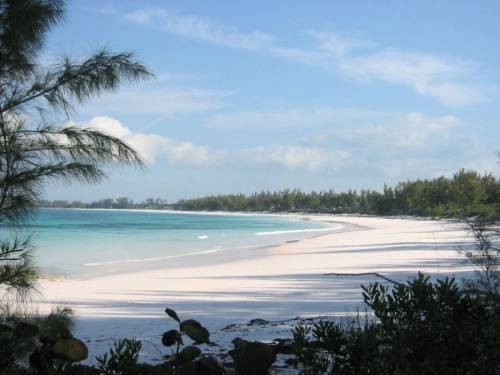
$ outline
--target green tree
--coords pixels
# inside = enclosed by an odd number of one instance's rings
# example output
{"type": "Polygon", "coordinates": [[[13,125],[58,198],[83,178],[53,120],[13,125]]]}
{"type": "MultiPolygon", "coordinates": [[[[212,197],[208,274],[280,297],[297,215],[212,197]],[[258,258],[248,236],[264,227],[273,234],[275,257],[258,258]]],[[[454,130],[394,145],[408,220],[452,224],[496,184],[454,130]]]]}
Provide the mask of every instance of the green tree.
{"type": "Polygon", "coordinates": [[[463,169],[456,173],[453,177],[451,188],[451,193],[453,201],[458,207],[466,212],[468,212],[473,206],[483,202],[487,199],[487,193],[481,177],[477,172],[469,171],[463,169]]]}
{"type": "MultiPolygon", "coordinates": [[[[103,48],[82,61],[74,61],[66,56],[56,64],[46,67],[39,64],[46,34],[61,20],[64,13],[64,2],[59,0],[0,0],[0,222],[22,224],[30,215],[46,184],[52,181],[96,183],[104,177],[103,167],[112,164],[141,166],[142,162],[138,154],[128,145],[119,139],[97,130],[75,126],[61,125],[76,106],[107,91],[115,91],[123,83],[143,80],[152,76],[146,67],[135,59],[132,53],[115,53],[103,48]]],[[[23,296],[34,289],[37,272],[30,259],[32,246],[28,237],[10,234],[3,226],[0,235],[0,290],[23,296]]]]}

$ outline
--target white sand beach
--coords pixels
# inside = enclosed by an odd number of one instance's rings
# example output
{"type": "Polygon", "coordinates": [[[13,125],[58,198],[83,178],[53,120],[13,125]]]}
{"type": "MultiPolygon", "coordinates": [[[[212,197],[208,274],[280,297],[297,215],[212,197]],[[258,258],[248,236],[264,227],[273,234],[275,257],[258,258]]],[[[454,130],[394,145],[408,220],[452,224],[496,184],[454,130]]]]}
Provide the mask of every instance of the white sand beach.
{"type": "Polygon", "coordinates": [[[470,267],[457,252],[457,248],[472,241],[461,223],[418,219],[320,215],[306,215],[303,219],[324,221],[345,225],[344,230],[326,234],[311,233],[311,238],[287,243],[271,248],[262,248],[236,254],[229,251],[202,255],[196,260],[188,259],[164,269],[104,276],[83,280],[44,280],[41,284],[42,299],[39,306],[42,311],[48,311],[53,304],[65,304],[74,309],[77,319],[76,335],[88,342],[92,356],[103,353],[115,339],[122,337],[135,337],[144,341],[144,359],[154,361],[161,358],[160,334],[174,326],[164,313],[164,307],[174,308],[182,318],[197,318],[212,331],[212,340],[220,345],[208,349],[220,353],[231,347],[230,341],[237,336],[249,339],[271,340],[277,337],[289,337],[289,328],[301,318],[319,316],[340,316],[364,309],[361,299],[360,284],[382,279],[370,276],[326,276],[325,273],[350,273],[377,272],[396,280],[404,280],[420,270],[436,277],[453,274],[460,278],[470,272],[470,267]],[[263,326],[245,326],[248,321],[256,318],[266,319],[274,323],[263,326]],[[223,330],[229,324],[237,325],[223,330]]]}

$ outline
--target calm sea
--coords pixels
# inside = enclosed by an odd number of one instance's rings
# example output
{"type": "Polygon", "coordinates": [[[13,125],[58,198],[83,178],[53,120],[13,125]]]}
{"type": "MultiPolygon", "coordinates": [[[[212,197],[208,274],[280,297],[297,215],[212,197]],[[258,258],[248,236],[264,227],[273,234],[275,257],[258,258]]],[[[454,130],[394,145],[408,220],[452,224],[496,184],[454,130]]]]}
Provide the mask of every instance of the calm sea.
{"type": "MultiPolygon", "coordinates": [[[[242,255],[255,248],[282,243],[288,240],[300,239],[331,230],[340,229],[340,226],[279,216],[251,215],[182,213],[154,211],[109,210],[47,209],[40,209],[25,231],[33,234],[33,240],[36,245],[35,260],[44,273],[58,275],[86,276],[158,267],[181,262],[195,262],[197,258],[207,258],[211,254],[222,256],[242,255]]],[[[5,235],[7,227],[1,230],[5,235]]]]}

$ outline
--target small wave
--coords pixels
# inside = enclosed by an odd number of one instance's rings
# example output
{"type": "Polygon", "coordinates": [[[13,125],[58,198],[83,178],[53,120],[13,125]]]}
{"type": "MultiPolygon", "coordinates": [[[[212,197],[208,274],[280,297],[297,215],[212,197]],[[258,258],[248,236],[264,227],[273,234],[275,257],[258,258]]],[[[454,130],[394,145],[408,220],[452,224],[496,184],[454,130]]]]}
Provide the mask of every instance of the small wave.
{"type": "Polygon", "coordinates": [[[208,235],[198,235],[197,238],[200,239],[207,239],[208,237],[208,235]]]}
{"type": "Polygon", "coordinates": [[[335,231],[343,228],[343,226],[340,225],[327,228],[307,229],[287,230],[283,230],[264,232],[257,232],[253,234],[257,236],[274,235],[286,234],[299,233],[318,232],[322,232],[335,231]]]}
{"type": "Polygon", "coordinates": [[[176,255],[157,257],[145,258],[129,259],[112,261],[100,262],[84,263],[83,266],[90,267],[109,265],[123,264],[132,263],[139,263],[155,261],[171,259],[180,258],[190,256],[208,254],[215,253],[221,251],[221,247],[211,249],[197,252],[176,255]]]}

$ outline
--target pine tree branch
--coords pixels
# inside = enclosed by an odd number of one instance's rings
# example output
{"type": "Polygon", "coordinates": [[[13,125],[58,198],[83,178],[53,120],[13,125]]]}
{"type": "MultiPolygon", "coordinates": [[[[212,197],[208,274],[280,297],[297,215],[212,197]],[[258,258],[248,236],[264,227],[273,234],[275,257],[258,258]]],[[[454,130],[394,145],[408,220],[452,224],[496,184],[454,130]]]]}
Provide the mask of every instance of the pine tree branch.
{"type": "Polygon", "coordinates": [[[62,64],[60,70],[46,72],[43,79],[39,77],[20,97],[11,96],[11,100],[6,103],[0,108],[2,112],[10,111],[27,103],[42,97],[46,99],[51,107],[56,108],[58,107],[66,111],[71,111],[71,105],[66,97],[70,97],[81,103],[92,96],[98,95],[107,90],[113,91],[120,85],[122,77],[133,82],[153,77],[146,67],[133,59],[133,53],[113,54],[103,49],[81,64],[73,64],[68,60],[62,64]]]}

